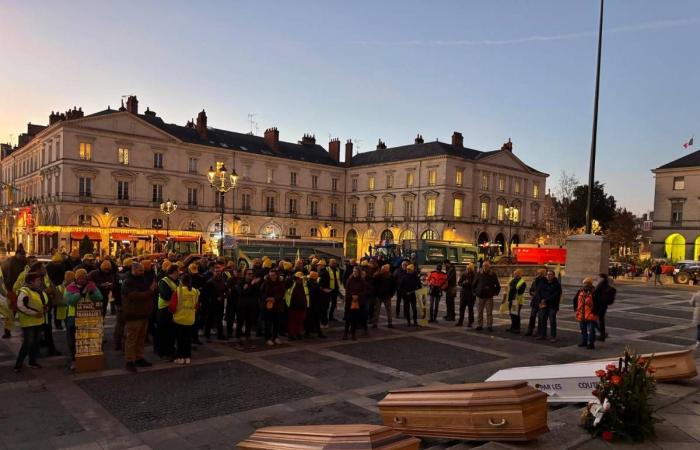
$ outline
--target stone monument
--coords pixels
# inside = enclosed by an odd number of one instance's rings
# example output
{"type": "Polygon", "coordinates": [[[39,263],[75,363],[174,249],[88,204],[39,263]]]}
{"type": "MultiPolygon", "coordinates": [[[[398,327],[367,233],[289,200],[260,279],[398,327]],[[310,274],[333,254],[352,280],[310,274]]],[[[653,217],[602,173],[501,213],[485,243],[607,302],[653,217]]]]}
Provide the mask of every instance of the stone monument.
{"type": "Polygon", "coordinates": [[[565,273],[562,279],[562,285],[567,286],[580,286],[584,278],[589,277],[595,277],[600,273],[608,273],[610,250],[610,243],[602,236],[591,234],[571,235],[566,242],[566,247],[567,251],[565,273]]]}

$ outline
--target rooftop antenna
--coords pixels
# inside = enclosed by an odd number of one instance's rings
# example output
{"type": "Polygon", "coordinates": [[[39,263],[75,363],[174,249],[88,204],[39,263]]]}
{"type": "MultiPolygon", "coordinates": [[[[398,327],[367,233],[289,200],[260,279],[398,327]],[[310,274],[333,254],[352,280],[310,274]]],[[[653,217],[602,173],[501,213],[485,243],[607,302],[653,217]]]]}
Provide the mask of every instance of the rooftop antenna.
{"type": "Polygon", "coordinates": [[[354,139],[353,141],[354,145],[355,155],[359,154],[359,149],[360,151],[361,147],[360,143],[364,141],[361,139],[354,139]]]}
{"type": "Polygon", "coordinates": [[[248,116],[247,114],[250,130],[251,131],[249,131],[251,135],[257,135],[259,131],[258,123],[254,119],[254,117],[258,114],[256,113],[248,113],[248,116]]]}

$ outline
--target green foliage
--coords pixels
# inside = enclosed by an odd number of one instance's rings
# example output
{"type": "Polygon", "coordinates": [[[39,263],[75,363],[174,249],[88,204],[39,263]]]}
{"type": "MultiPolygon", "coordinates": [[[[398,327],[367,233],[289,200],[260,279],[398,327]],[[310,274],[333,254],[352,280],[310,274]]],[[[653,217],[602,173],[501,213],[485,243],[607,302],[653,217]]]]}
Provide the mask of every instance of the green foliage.
{"type": "Polygon", "coordinates": [[[583,411],[582,418],[582,425],[594,435],[603,437],[606,441],[616,438],[631,442],[640,442],[654,436],[654,424],[660,421],[654,415],[654,410],[650,399],[656,389],[656,382],[653,374],[655,370],[651,364],[653,360],[643,358],[626,350],[624,358],[620,358],[619,365],[609,364],[605,370],[600,370],[595,373],[601,379],[593,393],[597,400],[589,403],[583,411]]]}
{"type": "Polygon", "coordinates": [[[79,247],[79,253],[81,257],[85,255],[86,254],[93,253],[93,244],[89,237],[86,234],[80,242],[79,247]]]}
{"type": "MultiPolygon", "coordinates": [[[[592,193],[592,218],[598,221],[603,229],[608,229],[616,214],[616,201],[614,197],[605,193],[603,184],[595,181],[592,193]]],[[[573,228],[585,226],[588,185],[580,185],[575,188],[573,192],[573,198],[569,204],[567,209],[567,213],[569,218],[569,225],[573,228]]]]}

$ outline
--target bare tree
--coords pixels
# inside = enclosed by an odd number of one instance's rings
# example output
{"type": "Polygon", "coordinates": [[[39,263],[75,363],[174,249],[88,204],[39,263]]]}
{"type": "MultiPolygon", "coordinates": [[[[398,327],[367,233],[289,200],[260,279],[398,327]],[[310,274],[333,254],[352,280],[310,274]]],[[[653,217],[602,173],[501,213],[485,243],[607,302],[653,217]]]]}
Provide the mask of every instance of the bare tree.
{"type": "Polygon", "coordinates": [[[556,194],[560,201],[558,203],[560,207],[559,213],[565,220],[566,228],[567,232],[570,228],[569,207],[574,196],[574,191],[579,185],[579,181],[574,173],[568,173],[564,170],[562,170],[559,177],[556,190],[556,194]]]}

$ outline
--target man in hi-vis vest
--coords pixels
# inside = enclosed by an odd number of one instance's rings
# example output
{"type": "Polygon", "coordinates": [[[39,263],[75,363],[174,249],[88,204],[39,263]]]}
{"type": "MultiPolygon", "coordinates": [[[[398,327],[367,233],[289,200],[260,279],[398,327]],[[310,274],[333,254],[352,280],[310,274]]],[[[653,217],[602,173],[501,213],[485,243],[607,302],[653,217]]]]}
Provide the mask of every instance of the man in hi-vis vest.
{"type": "Polygon", "coordinates": [[[43,275],[36,272],[30,272],[26,274],[24,285],[18,289],[18,293],[17,305],[19,322],[23,332],[23,341],[14,368],[14,372],[21,372],[25,358],[29,355],[29,367],[36,369],[42,368],[37,361],[39,354],[39,337],[47,318],[47,309],[50,307],[48,297],[42,289],[43,279],[43,275]]]}
{"type": "Polygon", "coordinates": [[[340,291],[343,286],[342,279],[343,279],[342,272],[335,259],[330,259],[328,266],[321,270],[319,268],[320,282],[321,289],[324,294],[325,300],[323,311],[327,311],[327,318],[326,314],[322,314],[322,325],[327,325],[328,321],[337,321],[334,316],[340,291]]]}

